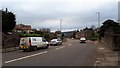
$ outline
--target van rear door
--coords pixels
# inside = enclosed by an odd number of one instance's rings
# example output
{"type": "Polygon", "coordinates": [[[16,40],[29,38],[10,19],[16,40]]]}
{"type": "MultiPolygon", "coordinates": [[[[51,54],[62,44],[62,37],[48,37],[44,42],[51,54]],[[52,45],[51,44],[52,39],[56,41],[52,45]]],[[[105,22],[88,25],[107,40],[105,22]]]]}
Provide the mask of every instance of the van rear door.
{"type": "Polygon", "coordinates": [[[28,44],[28,38],[27,37],[25,38],[21,38],[20,41],[20,49],[27,49],[29,45],[28,44]]]}

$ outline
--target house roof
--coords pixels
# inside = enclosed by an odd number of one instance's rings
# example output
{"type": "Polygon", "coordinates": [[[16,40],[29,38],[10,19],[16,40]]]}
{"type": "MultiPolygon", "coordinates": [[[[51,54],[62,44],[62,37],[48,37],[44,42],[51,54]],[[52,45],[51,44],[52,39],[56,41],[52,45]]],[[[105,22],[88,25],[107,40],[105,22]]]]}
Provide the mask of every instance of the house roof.
{"type": "Polygon", "coordinates": [[[27,25],[19,24],[21,25],[16,25],[15,29],[18,30],[31,30],[32,29],[31,25],[27,25]]]}

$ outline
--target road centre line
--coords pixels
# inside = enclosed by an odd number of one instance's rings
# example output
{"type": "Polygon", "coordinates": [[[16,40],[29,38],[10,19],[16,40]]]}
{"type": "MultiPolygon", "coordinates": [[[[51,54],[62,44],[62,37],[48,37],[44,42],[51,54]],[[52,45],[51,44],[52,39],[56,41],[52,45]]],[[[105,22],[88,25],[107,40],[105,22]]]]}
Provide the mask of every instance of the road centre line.
{"type": "Polygon", "coordinates": [[[56,48],[56,50],[60,49],[65,47],[66,46],[61,46],[63,47],[56,48]]]}
{"type": "Polygon", "coordinates": [[[38,53],[31,55],[27,56],[16,59],[10,60],[11,61],[7,61],[4,63],[8,63],[20,60],[28,58],[39,55],[46,53],[48,52],[46,51],[38,53]]]}

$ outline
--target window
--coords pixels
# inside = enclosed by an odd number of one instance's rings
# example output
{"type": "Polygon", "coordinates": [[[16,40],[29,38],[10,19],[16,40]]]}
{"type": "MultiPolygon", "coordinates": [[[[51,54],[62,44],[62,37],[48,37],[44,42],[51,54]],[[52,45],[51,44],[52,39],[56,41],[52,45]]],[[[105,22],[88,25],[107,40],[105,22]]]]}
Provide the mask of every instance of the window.
{"type": "Polygon", "coordinates": [[[47,42],[46,41],[43,37],[42,40],[43,42],[47,42]]]}
{"type": "Polygon", "coordinates": [[[36,41],[36,38],[32,38],[32,41],[36,41]]]}

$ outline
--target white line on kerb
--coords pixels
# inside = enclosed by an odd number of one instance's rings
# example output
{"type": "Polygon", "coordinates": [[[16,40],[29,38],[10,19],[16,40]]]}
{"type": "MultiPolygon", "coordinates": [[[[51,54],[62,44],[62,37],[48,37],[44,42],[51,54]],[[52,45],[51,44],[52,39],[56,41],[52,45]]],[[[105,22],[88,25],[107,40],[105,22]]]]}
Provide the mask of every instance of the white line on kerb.
{"type": "Polygon", "coordinates": [[[4,63],[8,63],[20,60],[28,58],[39,55],[45,53],[47,53],[47,51],[43,51],[45,52],[42,52],[35,54],[23,57],[17,59],[9,60],[11,61],[7,61],[4,63]]]}
{"type": "Polygon", "coordinates": [[[100,48],[98,49],[105,49],[102,47],[100,48]]]}
{"type": "Polygon", "coordinates": [[[65,47],[66,46],[61,46],[63,47],[56,48],[56,50],[60,49],[65,47]]]}

